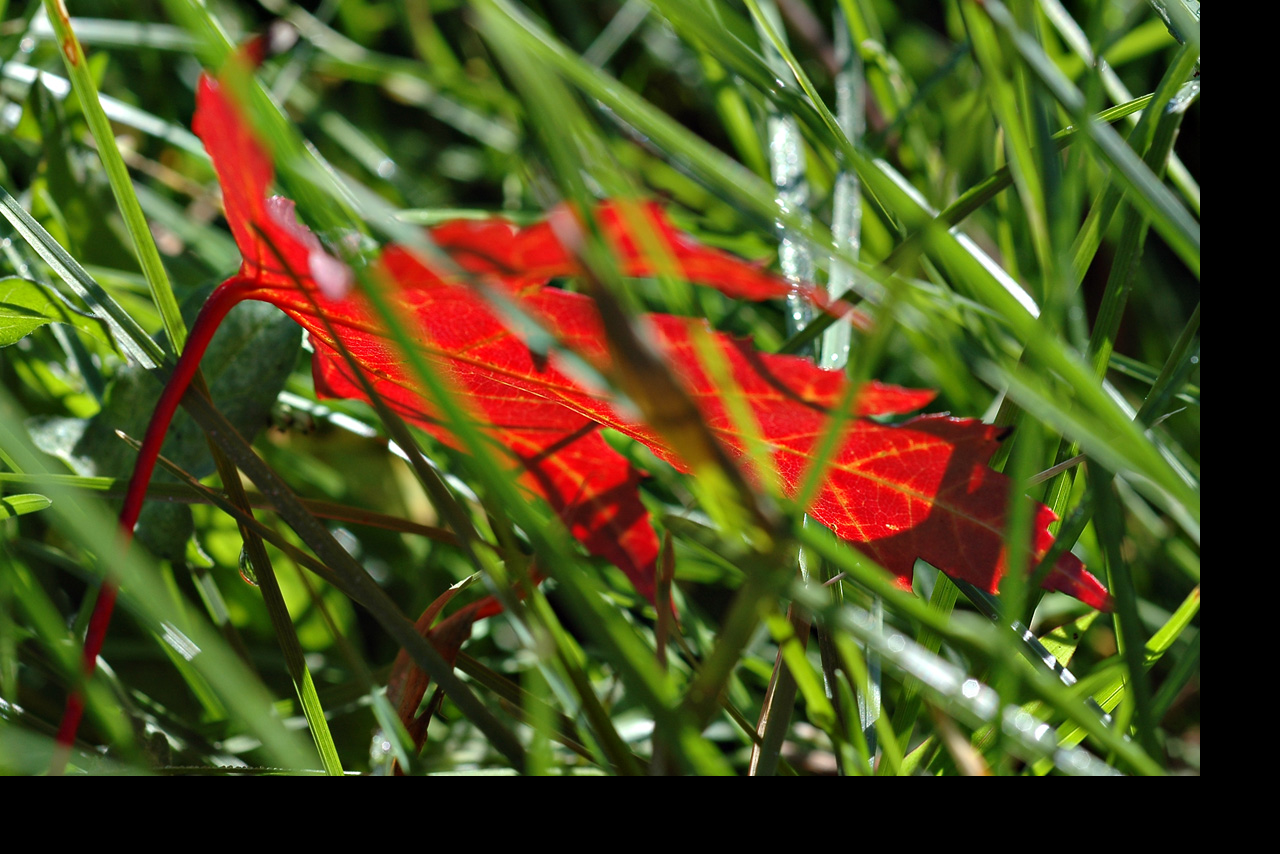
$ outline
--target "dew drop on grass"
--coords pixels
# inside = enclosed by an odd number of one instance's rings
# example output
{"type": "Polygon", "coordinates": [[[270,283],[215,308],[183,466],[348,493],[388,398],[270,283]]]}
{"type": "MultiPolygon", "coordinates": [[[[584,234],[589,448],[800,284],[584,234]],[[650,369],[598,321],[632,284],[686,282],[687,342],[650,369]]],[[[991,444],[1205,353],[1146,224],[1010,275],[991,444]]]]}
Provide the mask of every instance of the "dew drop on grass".
{"type": "Polygon", "coordinates": [[[239,573],[243,581],[251,586],[258,587],[258,581],[250,558],[246,549],[242,548],[239,558],[239,573]]]}

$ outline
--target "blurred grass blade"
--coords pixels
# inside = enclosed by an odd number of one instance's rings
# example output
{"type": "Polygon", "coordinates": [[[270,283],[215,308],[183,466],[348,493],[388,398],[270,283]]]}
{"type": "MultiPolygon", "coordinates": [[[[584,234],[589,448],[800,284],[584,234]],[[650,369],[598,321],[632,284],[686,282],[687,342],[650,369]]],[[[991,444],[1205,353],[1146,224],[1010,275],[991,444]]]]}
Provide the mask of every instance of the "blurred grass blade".
{"type": "MultiPolygon", "coordinates": [[[[73,17],[69,21],[81,42],[104,47],[135,48],[143,47],[152,49],[189,52],[194,43],[190,35],[176,27],[152,21],[140,22],[102,18],[73,17]]],[[[38,17],[33,20],[29,35],[36,39],[57,40],[57,34],[47,17],[38,17]]]]}
{"type": "MultiPolygon", "coordinates": [[[[101,107],[110,120],[180,148],[186,153],[201,159],[207,159],[203,146],[195,135],[186,129],[112,97],[101,95],[101,107]]],[[[72,90],[72,85],[66,78],[15,62],[5,62],[0,70],[3,77],[28,86],[38,83],[59,99],[65,99],[72,90]]]]}

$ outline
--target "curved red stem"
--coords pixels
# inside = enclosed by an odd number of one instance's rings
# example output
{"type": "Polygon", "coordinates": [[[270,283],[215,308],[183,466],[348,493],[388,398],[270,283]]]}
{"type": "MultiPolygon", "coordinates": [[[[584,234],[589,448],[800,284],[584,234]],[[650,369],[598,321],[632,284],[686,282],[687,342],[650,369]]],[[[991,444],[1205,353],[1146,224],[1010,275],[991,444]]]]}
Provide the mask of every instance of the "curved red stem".
{"type": "MultiPolygon", "coordinates": [[[[125,551],[130,543],[162,445],[173,417],[193,378],[216,330],[231,308],[246,297],[245,280],[238,277],[229,280],[215,289],[203,306],[193,326],[183,351],[154,409],[129,483],[119,519],[122,536],[121,551],[125,551]]],[[[109,627],[118,591],[117,583],[109,575],[103,580],[86,632],[82,661],[86,679],[93,673],[109,627]]],[[[70,693],[55,741],[56,746],[50,774],[61,774],[69,757],[84,710],[83,689],[77,688],[70,693]]]]}

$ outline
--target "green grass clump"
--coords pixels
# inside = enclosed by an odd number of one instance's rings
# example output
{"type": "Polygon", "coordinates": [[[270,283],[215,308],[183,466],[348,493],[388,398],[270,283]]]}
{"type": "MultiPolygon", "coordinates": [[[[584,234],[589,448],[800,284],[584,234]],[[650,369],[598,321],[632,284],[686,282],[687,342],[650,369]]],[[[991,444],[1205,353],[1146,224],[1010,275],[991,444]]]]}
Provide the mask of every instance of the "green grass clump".
{"type": "Polygon", "coordinates": [[[309,10],[284,2],[74,3],[67,23],[50,3],[0,3],[0,534],[0,772],[45,772],[67,692],[83,684],[89,712],[69,768],[84,773],[386,773],[394,757],[408,773],[1189,773],[1199,773],[1199,4],[1193,0],[892,3],[875,0],[630,0],[593,4],[559,0],[349,0],[309,10]],[[1117,609],[1105,615],[1011,575],[995,599],[917,564],[913,596],[792,506],[771,537],[743,536],[706,484],[691,483],[628,438],[609,437],[648,472],[644,498],[670,550],[678,630],[613,568],[583,555],[542,507],[530,505],[492,460],[460,454],[359,404],[317,400],[296,326],[273,310],[243,306],[203,369],[216,406],[195,399],[166,453],[181,471],[153,484],[136,548],[120,554],[113,520],[135,452],[115,431],[138,437],[196,308],[238,265],[207,156],[189,130],[197,75],[278,19],[298,40],[242,82],[254,126],[270,141],[283,190],[327,241],[415,242],[422,224],[497,213],[528,221],[560,201],[656,197],[699,239],[843,293],[873,321],[863,330],[662,280],[627,283],[626,309],[698,315],[768,351],[801,352],[851,376],[940,389],[935,409],[1015,427],[993,464],[1062,518],[1058,537],[1108,583],[1117,609]],[[518,583],[525,597],[476,627],[452,675],[406,624],[455,583],[460,604],[518,583]],[[448,688],[418,756],[382,693],[404,643],[448,688]],[[96,586],[106,574],[122,581],[122,602],[95,676],[84,685],[78,658],[96,586]],[[551,576],[540,588],[526,584],[531,564],[551,576]]]}

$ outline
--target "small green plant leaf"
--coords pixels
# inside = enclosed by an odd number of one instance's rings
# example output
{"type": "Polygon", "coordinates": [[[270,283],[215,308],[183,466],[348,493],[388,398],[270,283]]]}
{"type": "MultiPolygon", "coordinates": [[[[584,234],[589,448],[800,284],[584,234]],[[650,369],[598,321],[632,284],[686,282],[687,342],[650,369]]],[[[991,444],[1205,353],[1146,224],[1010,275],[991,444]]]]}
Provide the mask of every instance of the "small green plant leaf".
{"type": "Polygon", "coordinates": [[[35,512],[45,509],[51,505],[51,500],[45,496],[39,494],[27,493],[0,497],[0,520],[35,512]]]}
{"type": "Polygon", "coordinates": [[[38,283],[17,277],[0,278],[0,347],[10,346],[45,325],[55,322],[69,324],[106,342],[110,342],[111,338],[105,324],[100,319],[77,310],[52,289],[38,283]]]}
{"type": "MultiPolygon", "coordinates": [[[[239,432],[250,437],[269,424],[270,409],[293,368],[300,343],[300,330],[280,312],[265,304],[245,304],[231,313],[210,345],[214,355],[206,363],[214,401],[239,432]]],[[[54,418],[32,423],[31,434],[40,449],[63,460],[77,474],[88,476],[126,476],[133,467],[135,451],[117,437],[116,431],[141,438],[162,388],[142,368],[131,366],[122,369],[110,386],[104,408],[90,419],[54,418]]],[[[192,532],[191,512],[186,506],[157,502],[148,507],[138,529],[138,538],[160,557],[181,557],[192,532]]],[[[199,479],[215,470],[203,431],[184,413],[180,414],[165,444],[163,455],[199,479]]]]}

